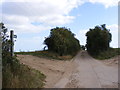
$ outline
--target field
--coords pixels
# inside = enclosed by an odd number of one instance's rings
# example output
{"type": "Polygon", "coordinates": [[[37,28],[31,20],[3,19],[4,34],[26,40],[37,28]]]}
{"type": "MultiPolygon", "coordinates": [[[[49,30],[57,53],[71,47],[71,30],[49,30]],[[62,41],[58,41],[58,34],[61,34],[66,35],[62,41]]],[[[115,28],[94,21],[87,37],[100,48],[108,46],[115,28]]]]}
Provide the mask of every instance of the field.
{"type": "MultiPolygon", "coordinates": [[[[15,52],[15,54],[22,55],[31,55],[44,58],[51,59],[64,60],[68,60],[72,59],[75,55],[70,55],[60,56],[56,53],[52,52],[50,52],[46,50],[47,51],[40,51],[26,52],[15,52]]],[[[91,56],[93,57],[100,60],[108,59],[113,57],[117,55],[120,55],[120,48],[111,48],[106,51],[102,51],[104,52],[99,53],[99,55],[95,56],[91,56]]]]}
{"type": "Polygon", "coordinates": [[[69,60],[73,58],[74,56],[75,55],[70,55],[60,56],[56,53],[52,52],[50,52],[46,50],[47,51],[40,51],[26,52],[15,52],[15,54],[20,55],[31,55],[44,58],[50,59],[63,60],[69,60]]]}

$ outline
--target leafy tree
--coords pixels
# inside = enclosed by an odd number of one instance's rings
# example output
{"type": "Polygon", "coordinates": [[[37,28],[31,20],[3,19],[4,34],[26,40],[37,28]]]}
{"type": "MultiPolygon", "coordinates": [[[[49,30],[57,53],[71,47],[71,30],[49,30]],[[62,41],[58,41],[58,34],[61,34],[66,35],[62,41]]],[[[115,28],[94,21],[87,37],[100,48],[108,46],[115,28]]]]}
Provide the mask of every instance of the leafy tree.
{"type": "Polygon", "coordinates": [[[85,46],[83,45],[81,45],[81,49],[84,50],[85,50],[85,46]]]}
{"type": "Polygon", "coordinates": [[[100,26],[95,26],[95,28],[94,29],[90,29],[86,34],[87,38],[87,45],[86,43],[87,51],[92,55],[96,55],[100,53],[102,51],[104,51],[108,49],[109,48],[109,44],[111,41],[112,36],[108,29],[107,29],[105,24],[104,24],[100,26]]]}
{"type": "Polygon", "coordinates": [[[3,73],[7,70],[7,66],[10,66],[11,68],[11,70],[13,73],[17,66],[18,68],[19,66],[19,62],[14,55],[14,57],[11,56],[10,48],[12,44],[13,45],[14,44],[10,41],[9,36],[7,33],[8,29],[5,27],[3,23],[0,23],[1,29],[0,35],[2,38],[1,37],[2,41],[2,61],[3,73]]]}
{"type": "Polygon", "coordinates": [[[76,35],[74,34],[70,31],[71,30],[64,27],[59,28],[61,27],[57,27],[52,29],[51,28],[50,36],[45,39],[44,44],[46,44],[48,46],[48,50],[51,51],[55,52],[62,56],[62,55],[71,54],[75,53],[80,50],[80,45],[78,40],[74,37],[76,35]]]}
{"type": "Polygon", "coordinates": [[[7,34],[7,29],[4,25],[3,23],[0,23],[2,28],[1,29],[1,33],[0,33],[2,37],[2,56],[3,62],[3,66],[8,63],[10,63],[12,59],[10,55],[10,47],[11,43],[9,39],[8,40],[9,36],[7,34]]]}

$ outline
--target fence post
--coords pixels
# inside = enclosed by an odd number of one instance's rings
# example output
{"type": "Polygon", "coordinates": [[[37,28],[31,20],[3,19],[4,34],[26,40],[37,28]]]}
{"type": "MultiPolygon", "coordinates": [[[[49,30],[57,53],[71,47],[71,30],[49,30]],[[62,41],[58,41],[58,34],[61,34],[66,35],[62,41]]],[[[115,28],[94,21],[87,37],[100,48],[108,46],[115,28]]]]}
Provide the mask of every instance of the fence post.
{"type": "Polygon", "coordinates": [[[14,33],[12,29],[10,32],[10,39],[11,43],[10,48],[11,56],[14,56],[14,43],[13,39],[14,33]]]}

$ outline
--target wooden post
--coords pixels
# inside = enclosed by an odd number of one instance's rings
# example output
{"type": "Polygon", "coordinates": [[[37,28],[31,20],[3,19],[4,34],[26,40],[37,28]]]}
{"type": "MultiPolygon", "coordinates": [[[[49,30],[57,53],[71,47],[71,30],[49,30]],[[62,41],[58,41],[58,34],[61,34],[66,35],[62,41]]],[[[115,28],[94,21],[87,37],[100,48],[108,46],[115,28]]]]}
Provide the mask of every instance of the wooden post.
{"type": "Polygon", "coordinates": [[[11,56],[14,56],[14,43],[13,39],[14,33],[12,29],[10,32],[10,38],[11,44],[10,48],[11,56]]]}

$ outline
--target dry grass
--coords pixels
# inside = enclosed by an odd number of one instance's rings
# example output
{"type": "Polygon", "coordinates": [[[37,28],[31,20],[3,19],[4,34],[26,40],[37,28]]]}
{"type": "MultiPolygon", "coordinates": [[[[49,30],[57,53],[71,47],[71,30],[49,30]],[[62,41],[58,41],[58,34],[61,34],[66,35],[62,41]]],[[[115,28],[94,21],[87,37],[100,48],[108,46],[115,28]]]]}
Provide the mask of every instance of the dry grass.
{"type": "Polygon", "coordinates": [[[41,88],[45,85],[44,84],[45,75],[44,75],[40,72],[36,70],[32,69],[25,65],[21,64],[20,63],[20,67],[16,68],[17,69],[13,72],[11,69],[11,66],[9,65],[5,67],[4,68],[3,74],[3,78],[2,85],[3,83],[3,88],[41,88]]]}
{"type": "Polygon", "coordinates": [[[59,54],[52,52],[45,50],[47,51],[41,51],[27,52],[16,52],[15,54],[27,55],[31,55],[44,58],[50,59],[63,60],[69,60],[73,58],[75,56],[73,55],[68,55],[60,56],[59,54]]]}

